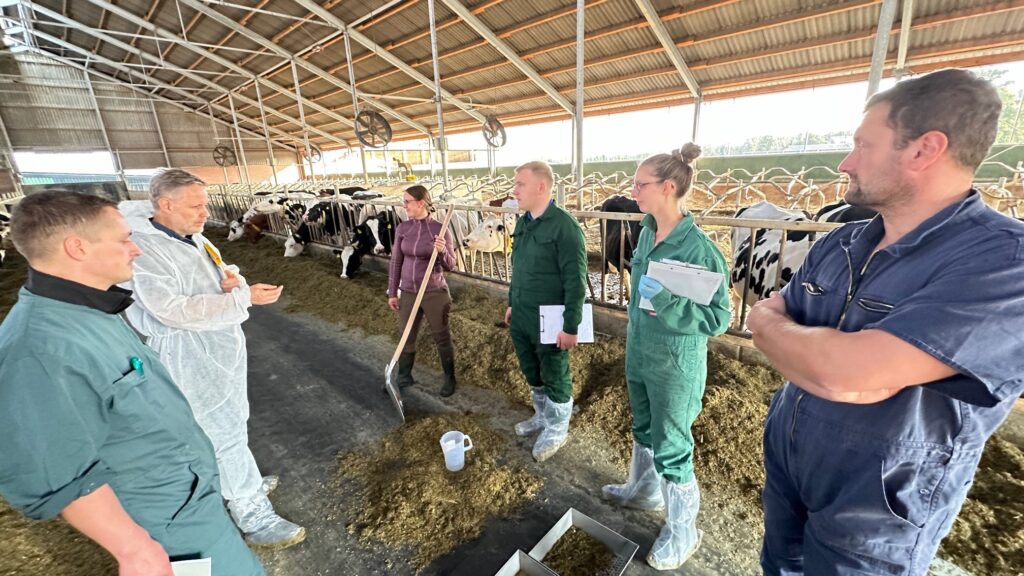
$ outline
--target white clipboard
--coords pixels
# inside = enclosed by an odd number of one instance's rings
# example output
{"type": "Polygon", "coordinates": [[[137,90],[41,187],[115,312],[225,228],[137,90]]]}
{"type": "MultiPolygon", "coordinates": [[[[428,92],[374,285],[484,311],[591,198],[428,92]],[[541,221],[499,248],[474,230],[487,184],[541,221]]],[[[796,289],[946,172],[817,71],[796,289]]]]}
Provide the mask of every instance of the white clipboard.
{"type": "MultiPolygon", "coordinates": [[[[670,292],[675,295],[687,298],[698,304],[708,305],[714,295],[720,287],[725,278],[724,274],[707,270],[701,266],[673,261],[651,261],[646,274],[659,282],[670,292]]],[[[651,301],[645,298],[641,298],[639,308],[647,310],[654,310],[651,301]]]]}
{"type": "MultiPolygon", "coordinates": [[[[540,344],[555,344],[558,334],[562,331],[563,325],[564,305],[543,305],[539,307],[540,319],[540,344]]],[[[582,310],[582,320],[578,328],[577,343],[594,343],[593,310],[592,304],[584,303],[582,310]]]]}
{"type": "Polygon", "coordinates": [[[171,563],[172,569],[174,576],[212,576],[212,559],[208,558],[202,559],[177,561],[171,563]]]}

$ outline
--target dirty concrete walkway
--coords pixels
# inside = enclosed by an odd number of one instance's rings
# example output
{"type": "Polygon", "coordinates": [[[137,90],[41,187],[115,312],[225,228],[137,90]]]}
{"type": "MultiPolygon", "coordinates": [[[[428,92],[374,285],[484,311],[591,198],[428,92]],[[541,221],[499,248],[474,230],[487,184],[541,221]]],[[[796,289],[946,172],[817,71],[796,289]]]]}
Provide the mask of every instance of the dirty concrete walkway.
{"type": "MultiPolygon", "coordinates": [[[[264,474],[280,474],[282,483],[272,497],[279,513],[307,527],[307,541],[293,548],[261,554],[270,576],[325,575],[404,575],[415,573],[408,565],[409,551],[360,542],[346,531],[344,507],[354,501],[352,494],[340,494],[330,486],[339,453],[372,444],[400,423],[396,412],[380,389],[394,345],[387,338],[370,337],[309,317],[281,312],[281,306],[253,310],[251,319],[244,326],[248,337],[251,406],[250,443],[264,474]]],[[[516,439],[521,453],[510,455],[546,481],[534,503],[523,508],[518,517],[492,519],[481,538],[465,544],[424,570],[422,574],[491,576],[518,547],[528,551],[571,505],[636,542],[641,547],[625,574],[633,576],[664,574],[649,568],[643,560],[661,525],[655,514],[615,509],[598,499],[601,484],[623,480],[609,464],[599,440],[572,437],[555,458],[541,465],[531,461],[529,439],[516,439]]],[[[736,521],[728,502],[716,501],[713,486],[703,486],[704,503],[700,523],[706,534],[701,548],[686,566],[686,574],[739,576],[758,573],[757,560],[760,535],[749,522],[736,521]]],[[[529,416],[525,408],[509,406],[500,394],[466,385],[449,401],[441,401],[434,393],[440,383],[440,374],[417,366],[418,385],[405,398],[407,413],[433,413],[449,410],[466,410],[490,415],[494,428],[509,431],[514,422],[529,416]]]]}

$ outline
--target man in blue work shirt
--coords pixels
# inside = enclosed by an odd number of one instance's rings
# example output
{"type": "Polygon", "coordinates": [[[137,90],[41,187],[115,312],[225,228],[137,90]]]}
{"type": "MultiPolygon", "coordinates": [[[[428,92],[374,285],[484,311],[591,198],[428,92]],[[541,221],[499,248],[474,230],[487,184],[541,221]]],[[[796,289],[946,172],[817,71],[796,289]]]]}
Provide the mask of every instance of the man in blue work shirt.
{"type": "Polygon", "coordinates": [[[59,516],[108,551],[118,563],[120,576],[172,576],[171,559],[211,558],[214,576],[262,576],[264,571],[235,528],[223,505],[213,448],[195,420],[187,402],[154,352],[144,345],[120,315],[132,302],[131,293],[114,285],[132,277],[132,261],[140,252],[115,204],[105,199],[66,192],[45,192],[24,197],[15,208],[11,225],[11,239],[30,264],[27,281],[0,329],[0,473],[0,496],[32,518],[43,519],[59,516]]]}
{"type": "Polygon", "coordinates": [[[877,218],[840,227],[814,245],[802,267],[781,295],[756,304],[747,320],[756,344],[788,380],[771,402],[764,437],[766,481],[764,490],[765,530],[761,561],[765,574],[866,574],[923,575],[961,508],[987,439],[1004,420],[1024,388],[1024,349],[1019,338],[1024,298],[1024,224],[988,208],[971,185],[975,172],[995,138],[1002,102],[990,83],[965,70],[945,70],[902,82],[870,99],[854,139],[854,149],[839,167],[851,177],[847,202],[878,211],[877,218]]]}

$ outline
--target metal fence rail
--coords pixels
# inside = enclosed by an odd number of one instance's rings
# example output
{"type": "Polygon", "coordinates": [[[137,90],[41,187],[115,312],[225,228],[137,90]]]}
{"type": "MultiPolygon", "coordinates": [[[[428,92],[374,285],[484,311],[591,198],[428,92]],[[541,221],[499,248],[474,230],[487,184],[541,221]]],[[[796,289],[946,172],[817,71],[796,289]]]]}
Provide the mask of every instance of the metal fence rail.
{"type": "MultiPolygon", "coordinates": [[[[627,274],[609,271],[604,265],[607,230],[614,223],[624,232],[628,223],[641,221],[644,214],[632,214],[574,210],[569,213],[576,217],[585,233],[589,258],[588,295],[591,301],[600,306],[624,309],[628,299],[627,274]]],[[[696,216],[695,220],[719,245],[731,266],[734,261],[733,247],[727,240],[735,228],[749,231],[752,237],[759,231],[782,230],[778,249],[781,257],[785,250],[786,232],[793,231],[824,233],[841,225],[808,221],[784,221],[708,216],[696,216]]],[[[508,243],[503,241],[501,251],[488,253],[474,252],[463,248],[461,234],[456,232],[457,273],[507,285],[513,272],[508,243]]],[[[223,223],[240,218],[259,197],[235,192],[212,192],[210,196],[211,219],[223,223]]],[[[397,215],[401,205],[396,199],[355,200],[336,195],[317,199],[353,208],[356,214],[390,212],[397,215]]],[[[439,204],[439,212],[451,209],[466,217],[466,222],[482,221],[489,217],[517,216],[519,211],[512,208],[491,207],[472,204],[439,204]]],[[[352,231],[345,227],[336,236],[328,236],[314,224],[310,226],[311,242],[334,248],[340,248],[350,243],[352,231]]],[[[299,221],[281,214],[272,214],[269,220],[270,233],[287,237],[294,233],[299,221]]],[[[749,336],[743,328],[746,317],[746,306],[734,301],[732,333],[749,336]]],[[[617,254],[609,254],[619,261],[627,261],[627,234],[621,233],[617,254]]],[[[773,281],[776,290],[780,287],[782,278],[780,265],[773,281]]],[[[746,274],[742,293],[749,292],[750,275],[746,274]]]]}

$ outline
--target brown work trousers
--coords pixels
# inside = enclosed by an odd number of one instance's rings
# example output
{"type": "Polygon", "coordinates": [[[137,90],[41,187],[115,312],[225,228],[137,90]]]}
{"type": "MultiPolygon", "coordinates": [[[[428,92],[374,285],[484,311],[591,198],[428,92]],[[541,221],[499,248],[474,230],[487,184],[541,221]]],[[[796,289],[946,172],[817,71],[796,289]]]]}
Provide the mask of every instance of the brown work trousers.
{"type": "MultiPolygon", "coordinates": [[[[416,342],[422,320],[426,317],[439,352],[452,347],[452,342],[449,321],[452,300],[448,289],[426,291],[413,324],[410,335],[404,347],[403,352],[414,352],[416,348],[416,342]]],[[[414,293],[403,293],[399,297],[398,326],[400,335],[404,330],[412,310],[416,297],[414,293]]]]}

